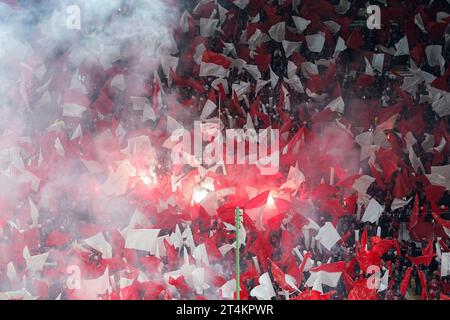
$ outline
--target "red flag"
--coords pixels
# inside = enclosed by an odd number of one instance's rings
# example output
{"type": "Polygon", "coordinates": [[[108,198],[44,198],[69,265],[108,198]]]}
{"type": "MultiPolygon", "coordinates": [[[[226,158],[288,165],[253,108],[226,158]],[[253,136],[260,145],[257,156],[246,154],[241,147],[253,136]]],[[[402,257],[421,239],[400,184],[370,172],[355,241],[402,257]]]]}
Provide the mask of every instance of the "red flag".
{"type": "Polygon", "coordinates": [[[442,226],[448,229],[450,229],[450,222],[449,220],[445,220],[441,218],[435,213],[433,211],[432,215],[433,217],[436,221],[437,222],[442,226]]]}
{"type": "Polygon", "coordinates": [[[440,295],[440,300],[450,301],[450,296],[446,295],[442,293],[440,295]]]}
{"type": "Polygon", "coordinates": [[[365,252],[366,250],[366,248],[368,240],[368,236],[367,229],[365,228],[362,234],[361,239],[361,248],[360,252],[365,252]]]}
{"type": "Polygon", "coordinates": [[[106,89],[102,89],[99,94],[98,97],[92,105],[92,109],[95,110],[100,113],[105,115],[111,112],[112,110],[113,102],[108,94],[106,89]]]}
{"type": "Polygon", "coordinates": [[[310,272],[317,272],[322,271],[331,273],[338,272],[343,272],[346,267],[346,262],[344,261],[338,261],[340,262],[327,263],[311,269],[310,272]]]}
{"type": "Polygon", "coordinates": [[[416,63],[417,64],[421,64],[422,61],[425,56],[425,45],[420,43],[418,43],[410,52],[410,56],[413,58],[416,63]]]}
{"type": "Polygon", "coordinates": [[[174,246],[169,243],[165,238],[164,240],[164,246],[166,250],[166,255],[168,259],[168,266],[172,267],[176,267],[178,264],[178,257],[177,252],[174,246]]]}
{"type": "Polygon", "coordinates": [[[295,291],[297,290],[294,288],[286,282],[286,276],[284,272],[272,261],[269,259],[271,263],[271,272],[275,280],[282,289],[290,292],[295,291]]]}
{"type": "Polygon", "coordinates": [[[433,185],[429,185],[431,186],[426,186],[425,189],[426,197],[428,201],[436,203],[439,203],[443,196],[445,191],[445,187],[441,186],[433,185]]]}
{"type": "Polygon", "coordinates": [[[177,86],[183,87],[187,87],[191,88],[201,94],[205,94],[206,90],[203,84],[199,81],[192,79],[193,78],[186,79],[179,76],[172,70],[171,71],[171,75],[174,82],[177,86]]]}
{"type": "Polygon", "coordinates": [[[261,193],[247,202],[244,208],[245,210],[257,208],[261,207],[266,204],[270,191],[271,190],[267,190],[267,191],[261,193]]]}
{"type": "Polygon", "coordinates": [[[248,248],[248,252],[250,252],[258,256],[258,261],[261,261],[262,267],[265,271],[268,265],[268,260],[272,255],[273,248],[269,242],[264,235],[260,234],[259,233],[256,239],[248,248]]]}
{"type": "Polygon", "coordinates": [[[400,286],[400,291],[403,297],[406,293],[410,282],[411,273],[412,271],[412,267],[409,267],[406,271],[403,279],[400,286]]]}
{"type": "Polygon", "coordinates": [[[345,286],[347,291],[350,292],[354,287],[354,281],[348,273],[344,271],[343,274],[343,278],[344,284],[345,286]]]}
{"type": "Polygon", "coordinates": [[[271,64],[272,56],[269,54],[259,54],[254,57],[254,59],[256,64],[261,72],[266,72],[269,68],[270,62],[271,64]]]}
{"type": "Polygon", "coordinates": [[[375,77],[370,75],[364,74],[360,74],[362,75],[359,75],[356,81],[356,86],[359,87],[363,87],[361,88],[368,87],[374,85],[375,81],[375,77]]]}
{"type": "Polygon", "coordinates": [[[401,174],[397,175],[396,180],[395,178],[394,195],[395,197],[400,199],[404,197],[408,197],[411,193],[412,189],[407,171],[404,168],[401,173],[401,174]]]}
{"type": "Polygon", "coordinates": [[[292,256],[291,251],[292,253],[292,249],[296,246],[296,241],[295,241],[293,233],[283,230],[281,236],[281,241],[280,243],[282,248],[284,249],[282,253],[281,262],[283,265],[288,259],[288,258],[292,256]]]}
{"type": "Polygon", "coordinates": [[[231,64],[230,60],[221,54],[216,53],[211,51],[205,51],[202,58],[202,61],[206,63],[210,63],[220,65],[226,69],[230,68],[231,64]]]}
{"type": "Polygon", "coordinates": [[[303,260],[299,268],[300,274],[299,284],[300,283],[301,283],[303,276],[303,272],[306,265],[308,259],[312,258],[312,253],[308,252],[304,255],[303,260]]]}
{"type": "Polygon", "coordinates": [[[430,254],[417,257],[411,257],[407,256],[407,257],[413,264],[417,266],[422,265],[429,266],[432,260],[435,255],[434,253],[430,254]]]}
{"type": "Polygon", "coordinates": [[[371,289],[367,287],[367,279],[361,279],[355,283],[353,289],[349,292],[348,299],[349,300],[378,300],[377,291],[376,289],[371,289]]]}
{"type": "Polygon", "coordinates": [[[428,255],[433,254],[433,242],[430,238],[430,241],[429,239],[426,247],[422,249],[422,255],[428,255]]]}
{"type": "Polygon", "coordinates": [[[389,182],[394,174],[397,170],[398,168],[396,160],[396,157],[392,157],[393,153],[391,150],[386,150],[382,152],[377,152],[377,161],[380,165],[383,171],[384,181],[389,182]]]}
{"type": "Polygon", "coordinates": [[[450,250],[446,245],[442,239],[438,241],[440,246],[444,249],[445,252],[449,252],[450,250]]]}
{"type": "Polygon", "coordinates": [[[329,292],[325,294],[323,294],[320,292],[313,290],[309,291],[311,290],[308,287],[306,290],[291,300],[330,300],[331,298],[336,292],[335,290],[329,292]]]}
{"type": "Polygon", "coordinates": [[[171,277],[169,277],[169,279],[168,283],[173,286],[175,286],[180,293],[180,294],[185,295],[186,295],[192,292],[191,288],[189,287],[184,278],[184,276],[181,276],[175,279],[171,277]]]}
{"type": "Polygon", "coordinates": [[[250,113],[252,117],[257,116],[257,119],[262,121],[264,123],[264,127],[268,127],[270,124],[270,120],[269,116],[259,110],[260,100],[258,95],[255,100],[250,106],[250,113]]]}
{"type": "Polygon", "coordinates": [[[160,259],[154,256],[146,256],[144,257],[140,257],[139,259],[141,263],[148,271],[152,273],[156,273],[160,272],[160,271],[159,267],[161,263],[160,259]]]}
{"type": "Polygon", "coordinates": [[[370,166],[372,173],[374,176],[378,185],[379,185],[382,190],[384,190],[387,188],[382,180],[380,175],[378,171],[372,163],[370,163],[370,166]]]}
{"type": "Polygon", "coordinates": [[[281,213],[274,216],[267,220],[267,225],[269,230],[279,230],[282,222],[285,217],[285,213],[281,213]]]}
{"type": "Polygon", "coordinates": [[[352,49],[355,50],[359,51],[361,47],[364,43],[363,38],[362,36],[359,28],[355,28],[349,37],[347,41],[347,47],[352,49]]]}
{"type": "Polygon", "coordinates": [[[158,100],[160,92],[159,82],[155,80],[154,83],[153,100],[153,107],[155,111],[156,112],[157,112],[159,108],[159,104],[158,100]]]}
{"type": "Polygon", "coordinates": [[[415,196],[414,204],[411,215],[408,228],[410,230],[416,226],[418,222],[419,216],[419,198],[417,193],[415,196]]]}
{"type": "Polygon", "coordinates": [[[419,276],[420,283],[422,288],[421,295],[422,300],[427,300],[428,298],[427,288],[427,284],[425,275],[421,269],[420,271],[417,267],[417,269],[419,276]]]}
{"type": "Polygon", "coordinates": [[[236,112],[243,116],[245,115],[245,113],[240,104],[239,100],[235,91],[234,90],[232,94],[233,96],[232,101],[232,105],[236,112]]]}
{"type": "Polygon", "coordinates": [[[372,245],[372,249],[370,250],[376,253],[381,257],[391,248],[395,247],[398,251],[398,243],[396,239],[392,240],[382,239],[379,237],[372,237],[371,239],[372,245]]]}
{"type": "Polygon", "coordinates": [[[215,242],[211,239],[209,238],[205,238],[204,241],[208,255],[209,261],[213,261],[212,262],[216,261],[220,261],[223,257],[219,250],[218,249],[215,242]]]}
{"type": "Polygon", "coordinates": [[[71,239],[72,238],[68,235],[60,232],[56,230],[49,234],[46,241],[46,245],[51,247],[52,246],[60,247],[63,246],[68,243],[71,239]]]}
{"type": "Polygon", "coordinates": [[[449,84],[448,83],[448,79],[450,77],[446,75],[442,75],[434,80],[431,84],[432,86],[441,90],[449,92],[450,90],[449,84]]]}
{"type": "Polygon", "coordinates": [[[427,24],[426,28],[428,32],[428,36],[432,41],[437,42],[441,39],[443,38],[445,30],[448,24],[447,23],[443,23],[431,22],[427,24]]]}

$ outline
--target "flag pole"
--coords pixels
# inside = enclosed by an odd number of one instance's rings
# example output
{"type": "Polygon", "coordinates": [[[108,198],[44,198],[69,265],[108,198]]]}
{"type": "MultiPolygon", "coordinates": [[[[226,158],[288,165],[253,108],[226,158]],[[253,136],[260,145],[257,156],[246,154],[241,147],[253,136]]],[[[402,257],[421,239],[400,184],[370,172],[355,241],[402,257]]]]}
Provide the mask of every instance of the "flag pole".
{"type": "Polygon", "coordinates": [[[240,208],[236,208],[235,213],[235,218],[236,238],[236,300],[240,300],[240,248],[239,235],[239,231],[241,223],[241,216],[242,212],[240,208]]]}

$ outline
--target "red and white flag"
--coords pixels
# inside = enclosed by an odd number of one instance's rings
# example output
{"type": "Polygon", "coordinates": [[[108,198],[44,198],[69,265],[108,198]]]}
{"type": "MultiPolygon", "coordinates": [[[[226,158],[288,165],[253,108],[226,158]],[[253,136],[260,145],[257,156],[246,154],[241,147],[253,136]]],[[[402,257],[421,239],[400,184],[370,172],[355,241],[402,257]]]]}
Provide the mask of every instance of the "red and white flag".
{"type": "Polygon", "coordinates": [[[224,78],[228,77],[231,64],[231,62],[228,58],[223,55],[214,52],[208,51],[204,51],[202,59],[200,66],[200,76],[203,77],[213,76],[214,77],[224,78]]]}
{"type": "Polygon", "coordinates": [[[326,285],[330,287],[336,287],[343,272],[345,268],[345,261],[340,261],[340,262],[325,264],[310,270],[310,276],[306,282],[305,286],[314,288],[312,289],[320,292],[323,293],[322,285],[326,285]]]}

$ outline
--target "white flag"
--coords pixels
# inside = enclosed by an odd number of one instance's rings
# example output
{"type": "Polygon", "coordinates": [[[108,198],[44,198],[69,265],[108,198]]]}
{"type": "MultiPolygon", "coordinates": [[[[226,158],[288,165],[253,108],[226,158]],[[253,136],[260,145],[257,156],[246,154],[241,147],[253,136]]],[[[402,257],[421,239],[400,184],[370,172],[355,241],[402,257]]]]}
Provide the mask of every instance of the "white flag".
{"type": "Polygon", "coordinates": [[[63,116],[68,117],[76,117],[80,118],[82,115],[87,109],[86,107],[76,103],[64,103],[63,108],[63,116]]]}
{"type": "Polygon", "coordinates": [[[410,146],[409,149],[409,158],[410,162],[416,173],[419,173],[419,169],[423,172],[421,173],[426,173],[423,165],[420,158],[418,158],[414,151],[412,146],[410,146]]]}
{"type": "Polygon", "coordinates": [[[262,76],[260,71],[258,67],[259,66],[253,65],[249,65],[247,64],[242,67],[256,80],[257,80],[261,79],[262,76]]]}
{"type": "Polygon", "coordinates": [[[425,52],[427,57],[427,59],[429,66],[433,67],[438,66],[441,68],[441,74],[442,72],[443,74],[446,61],[442,55],[442,46],[440,45],[430,45],[425,48],[425,52]]]}
{"type": "Polygon", "coordinates": [[[320,53],[322,51],[325,41],[325,37],[323,33],[317,33],[317,34],[305,36],[306,40],[309,50],[312,52],[320,53]]]}
{"type": "Polygon", "coordinates": [[[234,279],[232,279],[228,281],[218,289],[221,291],[222,298],[227,299],[232,299],[234,298],[234,294],[236,291],[236,280],[234,279]]]}
{"type": "Polygon", "coordinates": [[[233,2],[236,6],[242,10],[244,10],[247,6],[249,4],[250,0],[234,0],[233,2]]]}
{"type": "Polygon", "coordinates": [[[301,17],[293,16],[292,18],[298,32],[298,33],[302,33],[308,26],[311,22],[310,20],[305,19],[301,17]]]}
{"type": "Polygon", "coordinates": [[[160,229],[133,229],[127,231],[125,237],[126,239],[125,244],[125,248],[129,249],[133,249],[147,251],[154,255],[156,254],[157,243],[157,239],[160,229]]]}
{"type": "Polygon", "coordinates": [[[374,198],[372,198],[369,203],[365,211],[361,221],[364,222],[369,222],[373,223],[377,222],[384,210],[384,207],[377,202],[374,198]]]}
{"type": "Polygon", "coordinates": [[[259,285],[252,289],[250,293],[250,296],[255,297],[259,300],[269,300],[276,295],[269,275],[267,271],[266,273],[265,273],[259,277],[259,285]]]}
{"type": "Polygon", "coordinates": [[[300,47],[301,43],[302,42],[293,42],[285,40],[283,40],[282,43],[285,53],[285,57],[289,57],[300,47]]]}
{"type": "Polygon", "coordinates": [[[28,247],[24,247],[23,252],[23,256],[26,262],[27,268],[29,271],[34,272],[42,271],[43,270],[48,257],[50,252],[32,256],[30,255],[28,247]]]}
{"type": "Polygon", "coordinates": [[[331,249],[341,238],[340,236],[331,222],[326,222],[324,226],[320,229],[315,239],[319,241],[327,250],[331,250],[331,249]]]}
{"type": "Polygon", "coordinates": [[[409,45],[407,37],[408,36],[404,36],[399,42],[395,44],[396,52],[395,51],[395,56],[409,55],[410,53],[409,49],[409,45]]]}
{"type": "Polygon", "coordinates": [[[379,53],[381,54],[374,54],[372,60],[372,65],[373,69],[374,69],[382,73],[384,64],[384,53],[379,53]]]}
{"type": "Polygon", "coordinates": [[[111,287],[109,275],[109,270],[107,266],[104,273],[99,277],[94,279],[86,280],[82,280],[82,292],[81,294],[83,299],[88,299],[90,300],[99,299],[99,296],[104,294],[108,291],[110,291],[111,287]]]}
{"type": "Polygon", "coordinates": [[[277,42],[283,42],[281,41],[285,40],[285,22],[279,22],[271,27],[268,32],[271,38],[277,42]]]}
{"type": "Polygon", "coordinates": [[[217,26],[219,22],[219,19],[214,19],[200,18],[200,35],[203,37],[209,37],[213,36],[216,30],[217,26]]]}
{"type": "Polygon", "coordinates": [[[186,10],[185,10],[180,19],[180,26],[183,32],[188,32],[189,30],[189,19],[192,18],[188,11],[186,10]]]}
{"type": "Polygon", "coordinates": [[[313,287],[313,289],[319,291],[319,292],[323,292],[322,285],[326,285],[330,287],[335,287],[337,286],[342,273],[343,272],[330,272],[322,271],[323,270],[316,272],[311,272],[310,276],[306,282],[305,286],[309,287],[313,287]]]}
{"type": "Polygon", "coordinates": [[[327,105],[326,109],[330,109],[335,112],[343,114],[345,110],[345,104],[341,96],[340,96],[334,100],[327,105]]]}
{"type": "Polygon", "coordinates": [[[371,184],[375,181],[375,178],[372,177],[367,175],[364,175],[354,181],[354,183],[352,187],[354,189],[359,193],[365,195],[367,192],[367,190],[371,184]]]}
{"type": "Polygon", "coordinates": [[[379,285],[378,292],[382,292],[386,290],[388,288],[389,284],[389,270],[386,270],[381,279],[379,285]]]}
{"type": "Polygon", "coordinates": [[[442,253],[441,262],[441,277],[444,277],[450,275],[450,252],[446,252],[448,253],[442,253]]]}
{"type": "Polygon", "coordinates": [[[106,240],[103,234],[103,233],[100,232],[94,236],[84,240],[85,243],[89,246],[103,254],[102,255],[102,258],[111,259],[112,257],[112,247],[106,240]]]}
{"type": "Polygon", "coordinates": [[[335,56],[336,54],[336,53],[344,51],[348,48],[347,47],[344,39],[339,36],[337,42],[335,49],[335,56]]]}
{"type": "Polygon", "coordinates": [[[217,109],[217,105],[215,103],[208,99],[208,100],[203,108],[200,118],[202,119],[200,120],[205,120],[217,109]]]}

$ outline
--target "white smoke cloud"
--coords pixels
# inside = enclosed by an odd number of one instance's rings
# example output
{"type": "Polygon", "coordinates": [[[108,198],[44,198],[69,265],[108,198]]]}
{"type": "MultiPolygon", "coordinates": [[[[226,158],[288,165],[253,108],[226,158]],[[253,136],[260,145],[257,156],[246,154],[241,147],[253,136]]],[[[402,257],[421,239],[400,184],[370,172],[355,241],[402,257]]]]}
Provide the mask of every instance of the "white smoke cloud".
{"type": "MultiPolygon", "coordinates": [[[[134,211],[143,204],[131,201],[124,196],[108,197],[101,188],[116,164],[111,158],[111,151],[99,143],[93,146],[102,163],[82,162],[72,154],[67,146],[71,138],[75,141],[88,131],[91,124],[80,118],[79,129],[77,134],[78,124],[64,118],[63,109],[65,95],[69,89],[76,91],[87,98],[90,105],[98,95],[104,79],[96,79],[95,69],[88,68],[95,65],[107,70],[118,62],[126,69],[126,78],[122,75],[114,80],[114,86],[122,91],[133,84],[135,91],[141,91],[158,70],[161,59],[178,52],[172,33],[179,15],[178,9],[162,0],[60,0],[24,1],[13,7],[0,1],[0,190],[9,210],[0,214],[1,221],[7,223],[0,233],[7,244],[12,238],[11,229],[21,232],[33,229],[32,220],[37,220],[41,245],[50,232],[57,231],[69,234],[75,241],[82,243],[83,239],[78,233],[77,226],[80,222],[97,224],[110,230],[127,228],[134,211]],[[73,12],[66,9],[75,6],[80,8],[80,28],[68,28],[68,20],[73,12]],[[54,135],[54,141],[49,144],[40,140],[45,134],[54,135]],[[57,157],[65,158],[63,166],[50,155],[56,151],[57,157]],[[22,219],[23,213],[30,211],[29,219],[22,219]],[[102,171],[85,173],[90,170],[96,171],[97,166],[102,166],[102,171]],[[46,175],[40,176],[39,170],[46,171],[46,175]]],[[[17,284],[19,290],[33,279],[49,280],[36,273],[25,272],[26,276],[17,284]]],[[[42,245],[38,248],[29,248],[31,256],[54,251],[42,245]]],[[[119,115],[118,144],[123,143],[125,148],[123,121],[119,115]]],[[[75,108],[71,107],[71,114],[90,112],[89,108],[75,108]]],[[[0,291],[11,291],[17,289],[0,282],[0,291]]],[[[60,279],[60,283],[53,283],[61,291],[65,286],[66,279],[60,279]]],[[[76,262],[76,256],[67,256],[66,264],[76,262]]],[[[8,257],[9,253],[0,249],[0,255],[8,257]]],[[[107,241],[111,241],[110,234],[105,233],[107,241]]],[[[16,265],[17,273],[25,271],[16,265]]],[[[51,254],[47,263],[53,263],[51,254]]]]}

